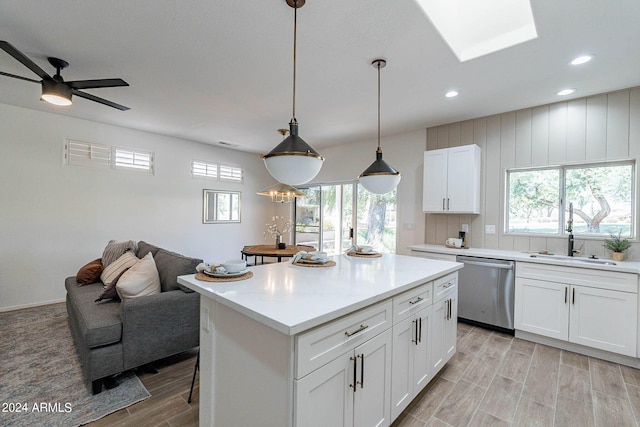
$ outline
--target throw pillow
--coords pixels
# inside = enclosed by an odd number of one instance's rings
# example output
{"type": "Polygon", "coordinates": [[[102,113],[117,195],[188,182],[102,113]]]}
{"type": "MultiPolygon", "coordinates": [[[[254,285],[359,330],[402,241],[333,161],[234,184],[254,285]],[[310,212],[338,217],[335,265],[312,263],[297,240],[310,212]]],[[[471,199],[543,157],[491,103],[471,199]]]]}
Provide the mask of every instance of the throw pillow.
{"type": "Polygon", "coordinates": [[[137,243],[133,240],[121,242],[118,242],[114,240],[110,240],[103,252],[102,259],[103,266],[106,267],[117,260],[121,255],[128,251],[130,251],[135,255],[137,251],[137,243]]]}
{"type": "Polygon", "coordinates": [[[121,299],[131,299],[160,293],[160,281],[155,261],[151,252],[150,252],[124,273],[117,283],[116,288],[117,292],[121,299]]]}
{"type": "Polygon", "coordinates": [[[100,276],[103,270],[103,266],[100,258],[88,263],[79,269],[76,275],[76,281],[79,286],[85,285],[98,282],[100,280],[100,276]]]}
{"type": "Polygon", "coordinates": [[[196,273],[196,266],[202,262],[202,260],[191,258],[172,252],[160,249],[155,256],[155,260],[157,265],[161,283],[162,292],[173,291],[171,290],[181,289],[186,292],[193,292],[192,290],[177,283],[177,276],[182,275],[192,274],[196,273]]]}
{"type": "Polygon", "coordinates": [[[159,247],[155,246],[144,241],[140,241],[139,243],[138,241],[138,249],[136,254],[138,258],[143,258],[147,253],[151,252],[154,258],[155,258],[157,253],[160,249],[159,247]]]}
{"type": "Polygon", "coordinates": [[[109,265],[105,267],[100,277],[102,282],[105,286],[109,286],[114,279],[119,276],[122,272],[136,264],[140,260],[131,252],[126,252],[117,259],[109,265]]]}
{"type": "Polygon", "coordinates": [[[116,288],[117,283],[122,276],[130,268],[127,268],[119,274],[116,278],[111,281],[109,285],[104,285],[103,290],[100,296],[95,301],[96,303],[105,300],[118,300],[120,299],[117,293],[116,288]]]}

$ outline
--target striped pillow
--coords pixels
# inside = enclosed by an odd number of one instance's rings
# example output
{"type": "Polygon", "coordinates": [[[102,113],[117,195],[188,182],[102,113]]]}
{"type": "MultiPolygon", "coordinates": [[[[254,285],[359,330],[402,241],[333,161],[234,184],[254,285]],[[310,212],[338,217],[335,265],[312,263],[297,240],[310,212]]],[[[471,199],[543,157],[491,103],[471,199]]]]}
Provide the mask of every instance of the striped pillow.
{"type": "Polygon", "coordinates": [[[105,287],[108,287],[114,279],[116,279],[122,272],[136,264],[140,260],[131,252],[125,252],[115,261],[105,267],[100,277],[105,287]]]}
{"type": "Polygon", "coordinates": [[[133,240],[121,242],[118,242],[114,240],[110,240],[103,252],[102,259],[102,263],[105,268],[110,264],[117,260],[121,255],[128,251],[132,251],[135,255],[137,251],[137,243],[133,240]]]}

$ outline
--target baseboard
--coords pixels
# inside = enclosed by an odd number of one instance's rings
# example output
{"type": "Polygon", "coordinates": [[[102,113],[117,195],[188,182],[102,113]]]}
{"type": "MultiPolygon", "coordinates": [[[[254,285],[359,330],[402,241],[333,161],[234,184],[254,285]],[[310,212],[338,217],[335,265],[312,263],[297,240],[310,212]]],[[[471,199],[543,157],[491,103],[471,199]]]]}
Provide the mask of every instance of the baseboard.
{"type": "Polygon", "coordinates": [[[589,356],[628,366],[635,368],[640,368],[640,359],[618,354],[573,343],[543,336],[523,331],[517,330],[515,332],[515,337],[534,342],[589,356]]]}
{"type": "Polygon", "coordinates": [[[65,301],[64,297],[63,299],[52,300],[48,301],[34,303],[14,306],[8,307],[0,307],[0,313],[24,309],[37,307],[49,305],[63,302],[65,301]]]}

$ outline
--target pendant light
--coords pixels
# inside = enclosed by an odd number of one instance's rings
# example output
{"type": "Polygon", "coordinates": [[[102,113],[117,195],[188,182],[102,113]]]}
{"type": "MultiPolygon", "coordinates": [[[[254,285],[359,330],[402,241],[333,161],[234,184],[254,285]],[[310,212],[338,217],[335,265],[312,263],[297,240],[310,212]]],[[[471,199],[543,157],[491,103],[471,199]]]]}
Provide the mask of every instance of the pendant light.
{"type": "Polygon", "coordinates": [[[272,202],[281,203],[289,203],[293,201],[296,197],[304,197],[307,195],[296,188],[286,184],[279,183],[257,193],[258,195],[262,195],[270,197],[272,202]]]}
{"type": "Polygon", "coordinates": [[[377,131],[378,145],[376,152],[376,160],[363,172],[359,175],[359,181],[365,189],[374,194],[384,194],[389,192],[396,188],[401,179],[400,173],[382,159],[382,153],[380,141],[380,69],[386,66],[386,61],[382,59],[377,59],[372,62],[372,66],[377,69],[378,73],[378,127],[377,131]]]}
{"type": "Polygon", "coordinates": [[[297,9],[305,5],[305,0],[286,0],[287,4],[294,9],[293,80],[293,111],[292,118],[289,124],[289,136],[267,154],[262,156],[266,167],[271,176],[281,183],[296,185],[307,183],[317,175],[323,164],[324,158],[301,138],[298,134],[298,123],[295,116],[296,84],[296,44],[297,22],[297,9]]]}

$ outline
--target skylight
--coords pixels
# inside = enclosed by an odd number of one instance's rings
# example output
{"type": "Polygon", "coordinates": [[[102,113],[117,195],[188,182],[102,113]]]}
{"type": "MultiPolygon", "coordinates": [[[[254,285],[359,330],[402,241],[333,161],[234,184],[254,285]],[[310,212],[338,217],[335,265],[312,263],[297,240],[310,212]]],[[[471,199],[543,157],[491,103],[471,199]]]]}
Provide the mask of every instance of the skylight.
{"type": "Polygon", "coordinates": [[[491,53],[537,38],[537,33],[529,0],[416,0],[423,10],[461,62],[476,58],[491,53]]]}

